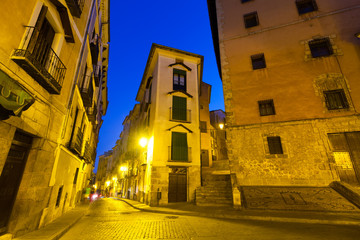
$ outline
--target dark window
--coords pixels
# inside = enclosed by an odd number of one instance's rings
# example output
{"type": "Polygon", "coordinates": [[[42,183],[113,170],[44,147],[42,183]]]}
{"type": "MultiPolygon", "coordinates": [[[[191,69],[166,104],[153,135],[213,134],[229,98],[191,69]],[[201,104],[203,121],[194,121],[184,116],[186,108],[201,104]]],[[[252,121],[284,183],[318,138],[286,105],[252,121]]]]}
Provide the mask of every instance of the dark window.
{"type": "Polygon", "coordinates": [[[171,155],[171,160],[180,161],[188,161],[188,152],[187,139],[187,135],[186,133],[172,132],[172,136],[171,155]]]}
{"type": "Polygon", "coordinates": [[[257,55],[252,55],[251,58],[253,70],[259,69],[266,68],[266,64],[264,56],[264,54],[255,54],[257,55]]]}
{"type": "Polygon", "coordinates": [[[74,178],[73,184],[76,184],[77,183],[78,173],[79,172],[79,168],[76,168],[76,170],[74,178]]]}
{"type": "Polygon", "coordinates": [[[258,101],[259,108],[260,114],[260,116],[275,115],[275,111],[274,104],[272,99],[268,100],[258,101]]]}
{"type": "Polygon", "coordinates": [[[337,89],[339,90],[324,91],[324,94],[327,107],[329,110],[342,109],[347,109],[349,106],[347,101],[346,96],[343,89],[337,89]]]}
{"type": "Polygon", "coordinates": [[[181,70],[177,69],[173,69],[173,90],[181,90],[186,91],[186,71],[181,70]]]}
{"type": "Polygon", "coordinates": [[[258,17],[257,12],[251,12],[253,13],[245,14],[244,17],[245,28],[249,28],[259,25],[258,17]]]}
{"type": "Polygon", "coordinates": [[[187,99],[182,97],[173,96],[172,115],[172,120],[179,120],[186,121],[187,119],[187,99]]]}
{"type": "Polygon", "coordinates": [[[296,4],[298,11],[300,15],[303,14],[310,12],[312,12],[318,10],[317,4],[316,4],[315,0],[296,0],[296,4]]]}
{"type": "Polygon", "coordinates": [[[309,41],[309,47],[311,51],[312,57],[317,58],[315,57],[320,57],[332,55],[333,53],[333,51],[329,38],[323,38],[321,39],[317,39],[309,41]]]}
{"type": "Polygon", "coordinates": [[[60,186],[58,192],[56,203],[56,207],[58,207],[60,203],[62,193],[63,189],[63,186],[60,186]]]}
{"type": "Polygon", "coordinates": [[[208,132],[207,131],[207,125],[206,121],[200,121],[200,131],[204,133],[208,132]]]}
{"type": "Polygon", "coordinates": [[[269,149],[270,154],[283,154],[283,151],[281,142],[281,138],[278,136],[274,136],[276,137],[267,137],[267,138],[269,149]]]}
{"type": "Polygon", "coordinates": [[[241,3],[244,3],[249,2],[254,0],[241,0],[241,3]]]}

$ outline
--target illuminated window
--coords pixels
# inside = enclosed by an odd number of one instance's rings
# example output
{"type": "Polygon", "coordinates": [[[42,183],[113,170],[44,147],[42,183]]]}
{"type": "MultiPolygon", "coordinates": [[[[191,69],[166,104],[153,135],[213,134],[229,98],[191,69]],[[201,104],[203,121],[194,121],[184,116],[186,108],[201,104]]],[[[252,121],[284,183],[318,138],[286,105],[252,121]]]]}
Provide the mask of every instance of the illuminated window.
{"type": "Polygon", "coordinates": [[[275,111],[274,104],[272,99],[268,100],[258,101],[259,108],[260,114],[260,116],[275,115],[275,111]]]}
{"type": "Polygon", "coordinates": [[[268,147],[269,145],[269,150],[270,154],[283,154],[282,144],[281,143],[281,138],[279,136],[275,136],[273,137],[267,137],[268,147]]]}
{"type": "Polygon", "coordinates": [[[253,70],[259,69],[266,68],[266,64],[264,54],[255,54],[257,55],[252,55],[251,58],[253,70]]]}
{"type": "Polygon", "coordinates": [[[339,90],[324,91],[324,93],[327,109],[328,107],[328,110],[342,109],[346,109],[349,108],[349,105],[347,101],[346,96],[343,89],[337,89],[339,90]]]}
{"type": "Polygon", "coordinates": [[[317,4],[316,4],[315,0],[296,0],[296,4],[298,11],[298,12],[300,15],[311,12],[318,10],[317,4]]]}
{"type": "Polygon", "coordinates": [[[181,70],[177,69],[173,69],[173,90],[181,90],[186,91],[186,71],[181,70]]]}
{"type": "Polygon", "coordinates": [[[258,17],[257,12],[251,12],[253,13],[245,14],[244,17],[245,28],[249,28],[259,25],[258,17]]]}
{"type": "Polygon", "coordinates": [[[329,38],[324,38],[320,39],[315,39],[308,42],[312,57],[314,58],[332,55],[333,53],[333,51],[329,38]]]}

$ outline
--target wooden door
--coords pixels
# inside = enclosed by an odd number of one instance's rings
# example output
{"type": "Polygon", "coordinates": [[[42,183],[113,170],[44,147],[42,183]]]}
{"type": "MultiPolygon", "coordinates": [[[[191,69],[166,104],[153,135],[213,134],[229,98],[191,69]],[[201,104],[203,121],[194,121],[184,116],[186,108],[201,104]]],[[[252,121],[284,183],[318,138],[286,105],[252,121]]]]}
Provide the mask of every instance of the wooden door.
{"type": "Polygon", "coordinates": [[[359,184],[360,163],[359,165],[360,159],[360,132],[350,132],[348,133],[340,133],[328,134],[329,139],[331,144],[334,155],[336,165],[336,169],[339,175],[341,181],[346,182],[350,184],[359,184]]]}
{"type": "Polygon", "coordinates": [[[209,167],[209,154],[208,150],[201,150],[201,166],[204,167],[209,167]]]}
{"type": "Polygon", "coordinates": [[[12,209],[18,190],[23,173],[26,162],[27,156],[30,146],[31,142],[31,138],[16,131],[13,142],[11,146],[3,169],[1,173],[0,180],[0,232],[6,231],[6,227],[12,211],[12,209]]]}
{"type": "Polygon", "coordinates": [[[176,170],[171,173],[169,173],[169,187],[168,198],[168,202],[186,202],[187,200],[187,176],[186,171],[184,174],[184,171],[180,172],[175,172],[176,170]]]}

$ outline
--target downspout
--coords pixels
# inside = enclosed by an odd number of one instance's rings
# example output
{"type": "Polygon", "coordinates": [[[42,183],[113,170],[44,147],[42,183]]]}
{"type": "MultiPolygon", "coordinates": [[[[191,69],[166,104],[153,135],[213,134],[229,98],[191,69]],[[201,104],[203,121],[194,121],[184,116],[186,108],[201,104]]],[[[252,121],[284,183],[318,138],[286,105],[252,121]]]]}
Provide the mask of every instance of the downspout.
{"type": "Polygon", "coordinates": [[[78,76],[80,71],[81,65],[83,58],[84,50],[87,42],[87,38],[90,24],[90,22],[93,16],[94,8],[95,6],[96,8],[95,0],[93,0],[90,9],[91,9],[89,18],[88,18],[85,35],[84,34],[84,39],[80,53],[80,58],[77,64],[77,68],[75,76],[74,82],[71,89],[70,95],[67,106],[67,112],[66,116],[65,125],[63,128],[62,134],[61,137],[64,138],[66,128],[69,116],[69,113],[73,98],[74,97],[75,87],[77,84],[78,76]]]}

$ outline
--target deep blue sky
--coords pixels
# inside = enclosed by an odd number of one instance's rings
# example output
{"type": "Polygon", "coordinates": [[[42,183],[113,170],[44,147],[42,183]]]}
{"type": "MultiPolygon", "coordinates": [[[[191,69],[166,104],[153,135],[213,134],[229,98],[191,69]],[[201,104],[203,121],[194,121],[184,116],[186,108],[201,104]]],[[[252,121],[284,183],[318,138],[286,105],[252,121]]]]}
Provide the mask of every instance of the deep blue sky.
{"type": "MultiPolygon", "coordinates": [[[[110,51],[108,77],[108,94],[109,104],[100,133],[97,156],[102,155],[105,151],[112,150],[122,130],[122,123],[125,118],[134,107],[136,94],[141,81],[148,56],[152,43],[155,43],[202,55],[204,56],[203,81],[212,85],[210,110],[224,109],[222,86],[218,72],[214,53],[206,0],[184,0],[180,1],[166,0],[155,0],[151,1],[143,0],[135,1],[111,0],[110,13],[110,51]]],[[[96,163],[95,172],[97,167],[96,163]]]]}

